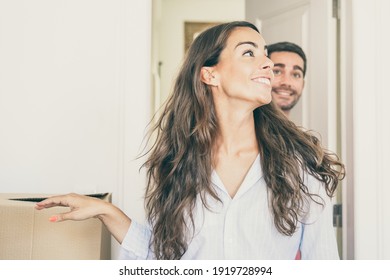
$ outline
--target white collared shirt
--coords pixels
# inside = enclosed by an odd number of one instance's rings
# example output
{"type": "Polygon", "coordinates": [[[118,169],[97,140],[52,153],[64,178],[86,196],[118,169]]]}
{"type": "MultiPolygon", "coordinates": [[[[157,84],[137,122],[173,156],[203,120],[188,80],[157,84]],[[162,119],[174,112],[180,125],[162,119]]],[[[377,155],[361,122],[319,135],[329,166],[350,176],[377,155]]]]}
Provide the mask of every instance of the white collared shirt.
{"type": "MultiPolygon", "coordinates": [[[[212,174],[212,185],[222,202],[216,201],[209,196],[208,203],[210,210],[203,207],[202,203],[199,198],[194,211],[196,232],[194,237],[189,241],[188,248],[181,259],[202,259],[206,260],[219,259],[254,259],[285,260],[294,259],[299,249],[302,259],[339,259],[335,234],[332,222],[332,201],[326,194],[325,189],[321,183],[313,177],[306,175],[305,180],[310,192],[319,194],[325,201],[325,208],[311,201],[310,206],[310,213],[305,220],[305,224],[299,223],[296,232],[291,236],[286,236],[278,232],[274,224],[267,197],[267,188],[262,173],[260,161],[260,156],[258,156],[251,167],[235,196],[231,198],[218,175],[214,170],[212,174]]],[[[127,259],[154,259],[153,253],[149,248],[151,233],[149,226],[133,221],[121,245],[120,258],[127,259]]]]}

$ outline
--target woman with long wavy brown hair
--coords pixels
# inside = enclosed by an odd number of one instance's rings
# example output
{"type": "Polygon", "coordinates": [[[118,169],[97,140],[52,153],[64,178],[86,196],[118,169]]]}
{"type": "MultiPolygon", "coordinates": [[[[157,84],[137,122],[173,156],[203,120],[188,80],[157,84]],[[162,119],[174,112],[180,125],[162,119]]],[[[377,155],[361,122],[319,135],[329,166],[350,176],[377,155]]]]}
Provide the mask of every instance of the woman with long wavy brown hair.
{"type": "Polygon", "coordinates": [[[322,148],[317,137],[293,124],[271,102],[272,61],[267,57],[265,43],[256,27],[251,23],[240,21],[218,25],[203,32],[195,39],[186,56],[166,105],[151,131],[150,139],[154,139],[144,166],[147,170],[146,211],[148,222],[144,225],[130,219],[118,208],[110,204],[91,198],[74,194],[52,197],[36,205],[38,209],[59,205],[70,206],[72,211],[52,217],[52,221],[77,220],[98,216],[122,246],[122,257],[133,259],[293,259],[299,250],[303,259],[335,259],[339,258],[332,223],[332,199],[339,181],[344,177],[344,167],[336,155],[322,148]]]}

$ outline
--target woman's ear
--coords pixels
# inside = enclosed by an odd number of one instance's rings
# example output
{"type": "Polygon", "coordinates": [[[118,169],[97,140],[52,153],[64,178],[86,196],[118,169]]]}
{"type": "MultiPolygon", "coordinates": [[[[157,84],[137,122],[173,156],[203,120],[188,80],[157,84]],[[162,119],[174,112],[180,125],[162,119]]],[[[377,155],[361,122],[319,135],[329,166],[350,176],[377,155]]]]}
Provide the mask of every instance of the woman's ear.
{"type": "Polygon", "coordinates": [[[201,70],[201,81],[208,85],[213,86],[217,86],[217,81],[218,81],[214,73],[214,71],[213,67],[202,67],[201,70]]]}

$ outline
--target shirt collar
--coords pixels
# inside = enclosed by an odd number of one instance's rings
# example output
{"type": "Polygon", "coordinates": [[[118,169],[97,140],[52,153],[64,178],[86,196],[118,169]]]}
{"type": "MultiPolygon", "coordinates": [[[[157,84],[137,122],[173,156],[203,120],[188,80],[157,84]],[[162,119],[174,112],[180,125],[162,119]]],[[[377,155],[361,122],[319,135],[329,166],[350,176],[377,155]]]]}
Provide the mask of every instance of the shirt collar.
{"type": "MultiPolygon", "coordinates": [[[[260,154],[258,154],[246,175],[242,183],[233,199],[237,199],[254,186],[256,182],[262,178],[263,176],[260,159],[260,154]]],[[[224,193],[230,197],[222,181],[215,170],[213,170],[211,176],[211,181],[213,186],[216,187],[224,193]]]]}

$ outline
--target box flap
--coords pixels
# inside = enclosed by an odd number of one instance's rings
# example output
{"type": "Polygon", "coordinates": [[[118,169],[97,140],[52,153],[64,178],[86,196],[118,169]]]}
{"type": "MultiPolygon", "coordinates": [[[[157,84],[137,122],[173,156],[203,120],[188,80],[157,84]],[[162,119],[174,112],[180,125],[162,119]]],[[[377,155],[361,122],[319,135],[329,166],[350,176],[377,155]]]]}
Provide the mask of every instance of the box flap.
{"type": "MultiPolygon", "coordinates": [[[[50,196],[49,194],[48,196],[40,197],[34,197],[36,196],[28,197],[15,197],[7,198],[10,200],[20,201],[31,202],[37,202],[35,203],[42,201],[50,196]]],[[[86,196],[98,198],[102,199],[106,199],[104,198],[110,194],[108,193],[99,193],[97,194],[86,194],[86,196]]]]}

